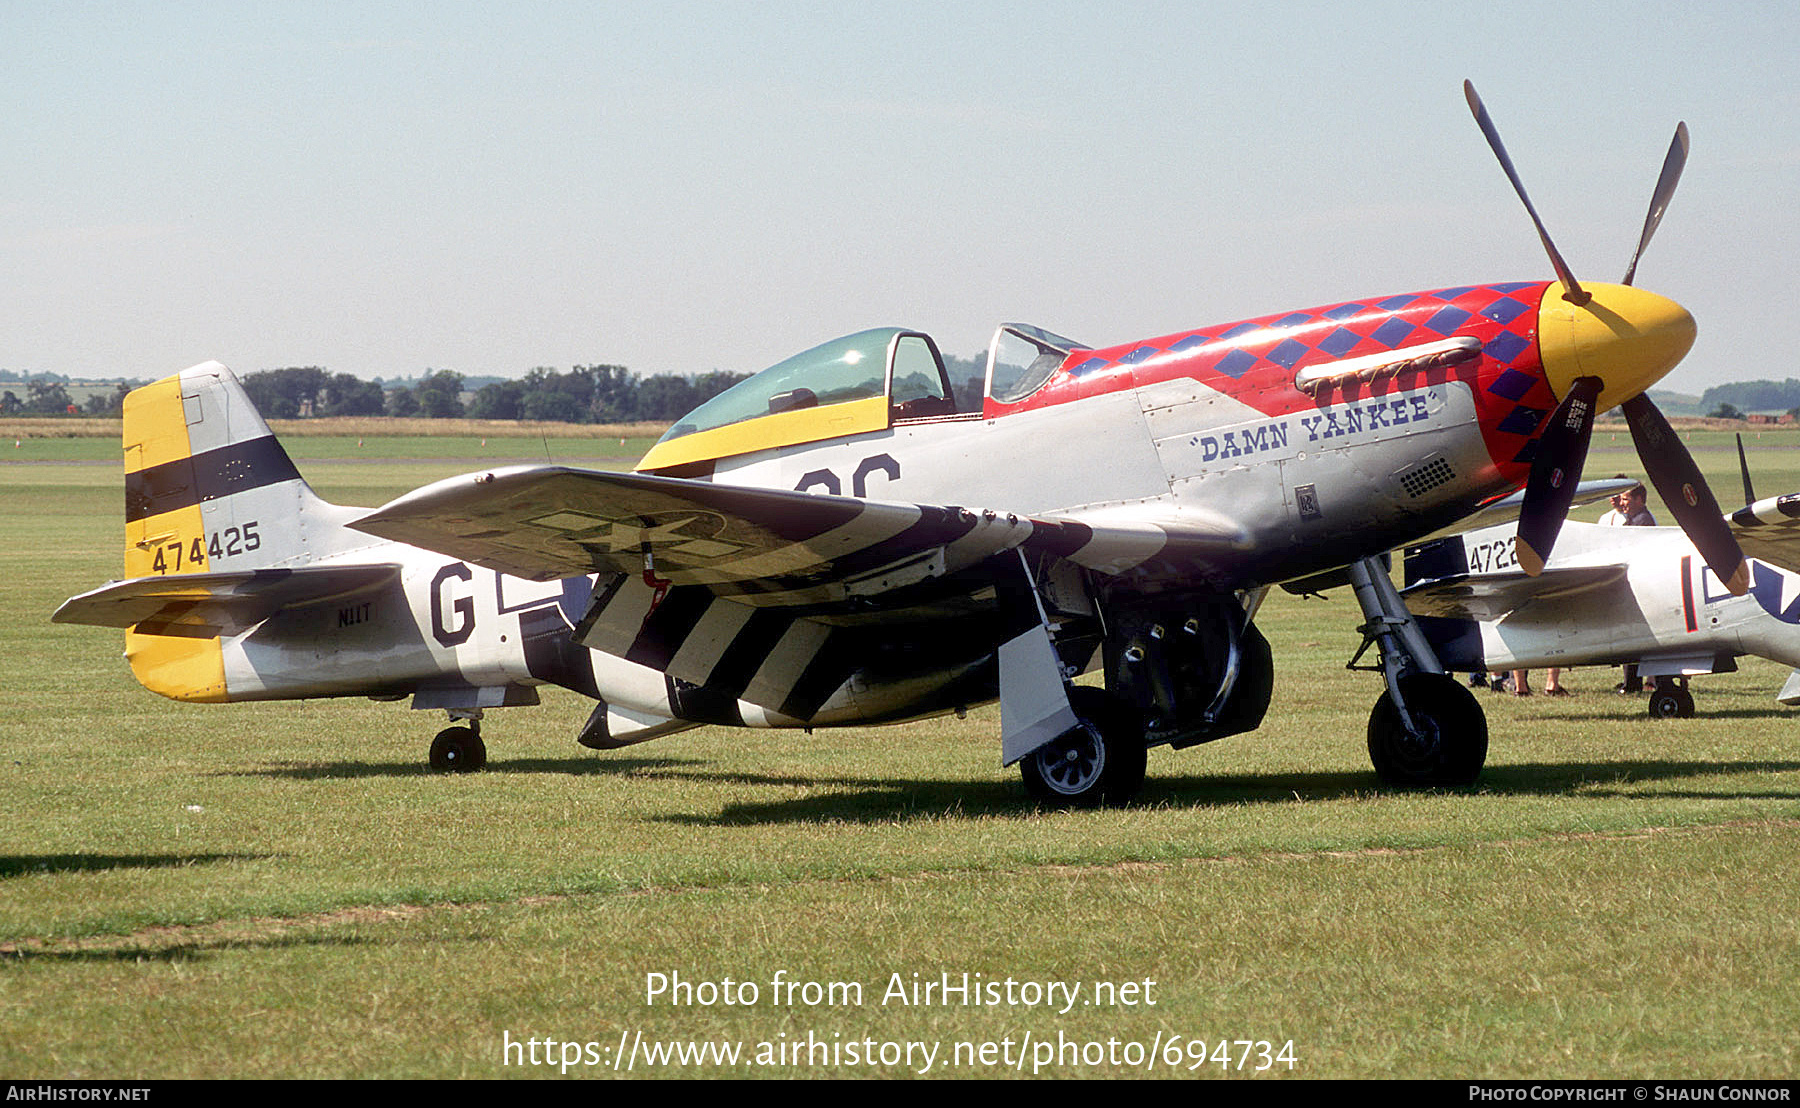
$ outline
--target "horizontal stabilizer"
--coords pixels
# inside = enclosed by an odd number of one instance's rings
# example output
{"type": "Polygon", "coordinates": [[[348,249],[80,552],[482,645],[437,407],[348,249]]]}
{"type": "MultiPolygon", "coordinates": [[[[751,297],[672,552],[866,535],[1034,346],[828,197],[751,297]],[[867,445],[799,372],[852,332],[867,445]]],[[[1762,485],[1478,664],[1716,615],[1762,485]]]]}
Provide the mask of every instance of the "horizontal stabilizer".
{"type": "Polygon", "coordinates": [[[138,633],[204,638],[241,633],[284,609],[345,599],[382,588],[399,578],[400,566],[386,563],[343,566],[322,566],[144,577],[111,583],[65,601],[52,617],[55,622],[135,629],[138,633]]]}

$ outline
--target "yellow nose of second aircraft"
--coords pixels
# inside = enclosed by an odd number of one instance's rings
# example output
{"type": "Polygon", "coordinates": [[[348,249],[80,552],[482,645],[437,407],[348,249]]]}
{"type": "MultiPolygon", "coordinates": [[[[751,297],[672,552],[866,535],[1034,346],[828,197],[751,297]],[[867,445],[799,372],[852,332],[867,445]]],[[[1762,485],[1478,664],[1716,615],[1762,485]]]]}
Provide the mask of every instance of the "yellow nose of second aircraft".
{"type": "Polygon", "coordinates": [[[1540,357],[1549,383],[1560,399],[1575,379],[1587,376],[1597,377],[1605,384],[1595,407],[1603,412],[1641,393],[1666,374],[1685,356],[1696,336],[1695,320],[1682,306],[1660,295],[1626,285],[1584,283],[1583,287],[1593,298],[1581,306],[1562,298],[1556,285],[1547,289],[1538,313],[1540,357]]]}

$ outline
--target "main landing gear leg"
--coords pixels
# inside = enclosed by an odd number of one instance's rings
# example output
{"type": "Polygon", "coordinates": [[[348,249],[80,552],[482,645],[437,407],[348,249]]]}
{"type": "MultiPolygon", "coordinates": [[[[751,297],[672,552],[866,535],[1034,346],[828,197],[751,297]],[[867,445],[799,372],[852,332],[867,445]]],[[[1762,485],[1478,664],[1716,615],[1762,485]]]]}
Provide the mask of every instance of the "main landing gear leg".
{"type": "Polygon", "coordinates": [[[1041,803],[1056,807],[1085,807],[1129,802],[1142,787],[1146,769],[1145,731],[1134,709],[1112,693],[1097,688],[1067,684],[1078,668],[1064,663],[1056,647],[1051,624],[1030,565],[1020,551],[1021,576],[1009,595],[1028,627],[998,649],[1001,702],[1003,765],[1018,762],[1026,789],[1041,803]],[[1033,605],[1027,609],[1023,600],[1028,590],[1033,605]]]}
{"type": "Polygon", "coordinates": [[[466,720],[466,726],[451,726],[439,732],[430,746],[429,763],[432,769],[442,772],[476,772],[484,767],[486,759],[485,746],[480,736],[481,709],[464,710],[450,709],[451,720],[466,720]]]}
{"type": "Polygon", "coordinates": [[[1350,580],[1366,622],[1359,627],[1365,641],[1347,668],[1375,669],[1356,665],[1372,644],[1379,648],[1380,670],[1388,687],[1370,714],[1367,749],[1382,782],[1400,787],[1454,786],[1472,784],[1485,761],[1488,742],[1484,711],[1471,693],[1446,673],[1393,585],[1382,559],[1369,557],[1349,566],[1350,580]]]}

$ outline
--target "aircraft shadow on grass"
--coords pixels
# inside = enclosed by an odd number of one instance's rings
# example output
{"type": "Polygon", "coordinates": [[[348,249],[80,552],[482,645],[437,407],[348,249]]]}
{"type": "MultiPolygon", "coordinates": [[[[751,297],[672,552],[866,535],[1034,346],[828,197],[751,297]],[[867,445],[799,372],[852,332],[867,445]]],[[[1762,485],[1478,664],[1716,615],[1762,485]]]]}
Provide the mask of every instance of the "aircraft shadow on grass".
{"type": "Polygon", "coordinates": [[[175,868],[224,862],[263,860],[274,856],[267,854],[235,853],[152,854],[126,855],[87,853],[62,853],[54,854],[0,855],[0,879],[36,875],[111,871],[117,869],[144,869],[175,868]]]}
{"type": "MultiPolygon", "coordinates": [[[[688,814],[663,817],[665,822],[703,826],[828,822],[874,823],[963,816],[1031,816],[1038,808],[999,782],[832,777],[761,778],[732,774],[729,780],[790,786],[837,787],[851,791],[759,804],[732,804],[715,816],[688,814]]],[[[1624,785],[1743,773],[1765,773],[1800,770],[1800,762],[1709,762],[1638,759],[1590,763],[1530,763],[1490,766],[1476,785],[1453,791],[1515,796],[1566,796],[1585,798],[1624,796],[1624,785]]],[[[1192,776],[1154,779],[1140,799],[1140,806],[1202,809],[1260,803],[1283,804],[1372,797],[1388,791],[1371,771],[1333,773],[1287,773],[1222,777],[1192,776]]],[[[1800,799],[1800,788],[1774,786],[1764,790],[1688,790],[1678,793],[1658,792],[1654,796],[1708,799],[1800,799]]]]}
{"type": "Polygon", "coordinates": [[[0,966],[10,962],[31,962],[57,964],[162,962],[167,963],[191,963],[207,960],[224,951],[266,950],[332,947],[350,947],[378,945],[377,941],[362,936],[286,934],[262,938],[223,937],[200,939],[152,948],[135,945],[128,940],[121,940],[120,945],[77,949],[43,949],[27,947],[0,953],[0,966]]]}
{"type": "MultiPolygon", "coordinates": [[[[579,757],[501,760],[488,763],[487,774],[531,774],[685,780],[758,787],[828,789],[829,793],[758,804],[731,804],[717,815],[683,814],[661,817],[667,822],[703,826],[796,823],[826,821],[871,823],[956,816],[1029,816],[1039,807],[1000,780],[904,779],[842,775],[777,774],[713,769],[710,759],[674,757],[602,759],[579,757]]],[[[1800,769],[1797,761],[1714,762],[1642,758],[1602,762],[1490,764],[1477,784],[1461,791],[1506,795],[1624,795],[1593,788],[1744,773],[1773,773],[1800,769]]],[[[1370,771],[1216,776],[1194,775],[1153,779],[1139,804],[1201,809],[1255,803],[1288,803],[1368,797],[1390,791],[1370,771]]],[[[436,772],[414,762],[333,762],[310,764],[285,764],[232,772],[230,776],[258,776],[298,780],[425,777],[436,772]]],[[[1800,790],[1774,785],[1766,790],[1715,791],[1702,789],[1656,795],[1720,799],[1800,799],[1800,790]]],[[[14,874],[0,857],[0,878],[14,874]]],[[[100,861],[84,868],[112,868],[100,861]]]]}
{"type": "MultiPolygon", "coordinates": [[[[1764,720],[1775,719],[1791,719],[1794,715],[1793,709],[1784,708],[1769,709],[1752,707],[1716,708],[1709,705],[1704,706],[1696,715],[1708,719],[1764,720]]],[[[1665,724],[1665,721],[1651,719],[1647,715],[1637,714],[1630,719],[1621,721],[1652,728],[1665,724]]],[[[1602,717],[1598,722],[1608,722],[1613,717],[1602,717]]]]}
{"type": "MultiPolygon", "coordinates": [[[[1748,773],[1766,774],[1800,770],[1800,762],[1787,761],[1715,762],[1640,759],[1593,763],[1528,763],[1488,766],[1477,790],[1500,795],[1557,795],[1581,789],[1580,796],[1601,798],[1631,795],[1621,787],[1648,782],[1705,778],[1748,773]]],[[[1767,788],[1695,789],[1655,792],[1656,799],[1800,799],[1800,787],[1772,782],[1767,788]]]]}
{"type": "MultiPolygon", "coordinates": [[[[582,776],[638,775],[707,764],[703,760],[674,758],[612,758],[573,757],[569,758],[528,758],[489,762],[484,772],[497,775],[520,773],[582,776]]],[[[340,761],[318,763],[278,763],[255,769],[222,772],[218,776],[265,777],[307,781],[337,779],[380,778],[417,778],[443,776],[442,772],[418,762],[340,761]]]]}

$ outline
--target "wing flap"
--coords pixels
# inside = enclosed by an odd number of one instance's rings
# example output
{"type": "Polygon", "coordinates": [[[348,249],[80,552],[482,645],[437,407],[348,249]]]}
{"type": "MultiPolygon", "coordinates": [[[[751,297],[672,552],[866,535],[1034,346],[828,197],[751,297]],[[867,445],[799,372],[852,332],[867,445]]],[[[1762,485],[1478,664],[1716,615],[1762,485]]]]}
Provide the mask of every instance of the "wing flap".
{"type": "Polygon", "coordinates": [[[346,566],[313,566],[233,572],[166,575],[113,582],[65,601],[51,618],[55,622],[135,629],[138,633],[207,638],[238,633],[250,629],[284,608],[344,600],[385,587],[399,578],[400,565],[383,563],[346,566]]]}

